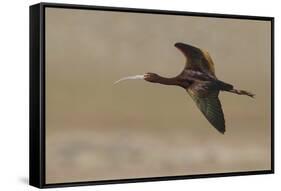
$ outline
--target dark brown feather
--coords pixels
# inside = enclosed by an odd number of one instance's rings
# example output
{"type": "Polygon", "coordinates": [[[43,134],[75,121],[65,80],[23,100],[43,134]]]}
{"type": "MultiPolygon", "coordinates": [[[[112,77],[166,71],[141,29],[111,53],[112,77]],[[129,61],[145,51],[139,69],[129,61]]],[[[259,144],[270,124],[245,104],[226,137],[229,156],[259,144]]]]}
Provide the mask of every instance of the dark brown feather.
{"type": "Polygon", "coordinates": [[[224,133],[225,131],[225,121],[223,112],[222,107],[220,101],[218,97],[219,91],[217,90],[212,90],[213,88],[209,85],[205,85],[201,84],[192,85],[191,87],[187,89],[187,91],[191,97],[195,102],[197,106],[206,118],[220,133],[224,133]]]}

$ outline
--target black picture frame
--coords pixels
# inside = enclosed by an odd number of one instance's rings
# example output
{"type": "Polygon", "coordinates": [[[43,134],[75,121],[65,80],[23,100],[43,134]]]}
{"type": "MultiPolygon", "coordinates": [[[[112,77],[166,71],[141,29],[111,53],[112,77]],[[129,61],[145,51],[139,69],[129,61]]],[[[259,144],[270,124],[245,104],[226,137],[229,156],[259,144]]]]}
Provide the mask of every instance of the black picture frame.
{"type": "Polygon", "coordinates": [[[80,5],[67,4],[47,3],[41,3],[30,6],[30,87],[30,143],[29,147],[30,151],[29,156],[29,184],[39,188],[47,188],[73,186],[96,185],[102,184],[123,183],[154,181],[160,181],[184,179],[218,177],[235,176],[265,174],[270,174],[274,173],[274,18],[272,17],[251,16],[245,15],[229,15],[225,14],[203,13],[188,12],[163,10],[141,9],[96,6],[80,5]],[[240,172],[217,173],[193,175],[174,176],[139,178],[112,180],[93,181],[46,184],[45,177],[45,127],[45,40],[45,9],[49,7],[68,9],[94,10],[113,11],[124,12],[145,13],[171,15],[193,16],[200,17],[238,19],[254,20],[269,21],[271,24],[271,170],[264,170],[240,172]]]}

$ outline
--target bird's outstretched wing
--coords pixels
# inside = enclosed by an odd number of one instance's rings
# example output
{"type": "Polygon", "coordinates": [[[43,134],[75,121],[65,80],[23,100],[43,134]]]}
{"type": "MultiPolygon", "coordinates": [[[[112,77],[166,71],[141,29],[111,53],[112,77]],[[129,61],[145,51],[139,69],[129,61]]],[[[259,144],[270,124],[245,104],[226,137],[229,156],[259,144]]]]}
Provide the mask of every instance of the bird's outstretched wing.
{"type": "Polygon", "coordinates": [[[215,73],[214,64],[210,55],[207,51],[202,50],[198,48],[187,44],[181,43],[176,43],[175,46],[183,53],[186,58],[185,70],[186,69],[188,69],[200,71],[211,75],[215,77],[215,73]]]}
{"type": "Polygon", "coordinates": [[[186,90],[188,93],[195,102],[197,106],[201,111],[203,114],[207,119],[219,132],[224,134],[225,130],[225,121],[223,112],[222,107],[220,101],[218,97],[219,91],[214,90],[204,95],[195,89],[194,88],[190,88],[186,90]]]}

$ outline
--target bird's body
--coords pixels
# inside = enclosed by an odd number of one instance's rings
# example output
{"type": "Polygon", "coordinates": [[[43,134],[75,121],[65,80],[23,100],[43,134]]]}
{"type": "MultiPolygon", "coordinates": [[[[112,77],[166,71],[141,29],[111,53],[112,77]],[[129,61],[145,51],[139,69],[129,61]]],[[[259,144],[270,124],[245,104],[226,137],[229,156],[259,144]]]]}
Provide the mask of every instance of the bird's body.
{"type": "Polygon", "coordinates": [[[252,97],[255,95],[243,90],[238,90],[234,89],[233,85],[224,82],[217,79],[214,68],[214,64],[208,52],[202,50],[193,46],[182,43],[176,43],[175,46],[185,55],[186,59],[186,63],[183,71],[177,76],[172,78],[168,78],[162,77],[157,74],[153,73],[147,73],[143,75],[143,79],[149,82],[162,84],[167,85],[173,85],[178,86],[184,88],[191,97],[195,102],[200,110],[206,118],[219,132],[224,133],[225,131],[225,121],[223,112],[220,101],[218,97],[220,91],[226,91],[237,94],[242,95],[246,95],[252,97]]]}

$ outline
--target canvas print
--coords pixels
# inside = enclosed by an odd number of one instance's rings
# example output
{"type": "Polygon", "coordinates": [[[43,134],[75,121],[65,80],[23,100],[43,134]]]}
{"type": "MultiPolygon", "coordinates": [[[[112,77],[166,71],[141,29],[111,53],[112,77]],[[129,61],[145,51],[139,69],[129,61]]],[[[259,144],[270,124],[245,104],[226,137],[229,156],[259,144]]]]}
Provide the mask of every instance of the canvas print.
{"type": "Polygon", "coordinates": [[[271,22],[264,20],[191,16],[100,10],[45,7],[45,133],[45,178],[47,184],[108,180],[133,179],[152,177],[162,177],[237,172],[249,172],[271,170],[271,119],[272,115],[271,108],[271,22]]]}

